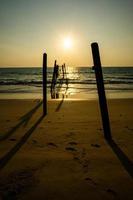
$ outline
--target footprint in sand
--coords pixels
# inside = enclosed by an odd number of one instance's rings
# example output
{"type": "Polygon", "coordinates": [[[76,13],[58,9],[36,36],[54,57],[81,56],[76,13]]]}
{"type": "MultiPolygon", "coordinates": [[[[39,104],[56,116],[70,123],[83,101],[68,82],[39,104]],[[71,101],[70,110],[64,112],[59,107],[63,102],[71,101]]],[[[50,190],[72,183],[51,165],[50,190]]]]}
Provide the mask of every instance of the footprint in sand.
{"type": "Polygon", "coordinates": [[[106,192],[107,192],[113,195],[113,196],[117,196],[117,194],[114,190],[110,189],[107,189],[106,192]]]}
{"type": "Polygon", "coordinates": [[[57,148],[58,147],[55,143],[51,142],[50,142],[46,144],[48,145],[46,146],[57,148]]]}
{"type": "Polygon", "coordinates": [[[87,173],[88,171],[89,166],[90,162],[88,159],[87,160],[83,160],[82,163],[82,165],[84,173],[87,173]]]}
{"type": "Polygon", "coordinates": [[[98,144],[91,144],[92,147],[100,148],[101,146],[98,144]]]}
{"type": "Polygon", "coordinates": [[[88,177],[86,177],[85,180],[90,183],[94,185],[99,185],[97,183],[90,178],[88,177]]]}
{"type": "Polygon", "coordinates": [[[14,138],[12,138],[8,140],[12,141],[16,141],[16,139],[14,138]]]}
{"type": "Polygon", "coordinates": [[[74,156],[73,159],[79,162],[80,160],[80,159],[78,156],[74,156]]]}
{"type": "Polygon", "coordinates": [[[65,149],[68,151],[78,151],[73,147],[66,147],[65,149]]]}

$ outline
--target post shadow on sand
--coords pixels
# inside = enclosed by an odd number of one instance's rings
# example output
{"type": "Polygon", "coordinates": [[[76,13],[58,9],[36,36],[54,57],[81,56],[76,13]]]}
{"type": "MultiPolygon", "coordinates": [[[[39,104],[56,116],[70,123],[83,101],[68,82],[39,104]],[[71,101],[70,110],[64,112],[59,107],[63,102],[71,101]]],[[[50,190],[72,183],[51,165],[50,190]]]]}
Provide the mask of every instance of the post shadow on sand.
{"type": "Polygon", "coordinates": [[[66,93],[62,95],[62,99],[57,107],[55,111],[58,112],[60,109],[64,101],[65,95],[67,92],[68,88],[68,84],[67,83],[66,93]]]}
{"type": "Polygon", "coordinates": [[[35,107],[25,114],[19,119],[21,121],[19,123],[6,133],[0,137],[0,141],[7,139],[9,137],[22,125],[26,126],[29,121],[33,115],[41,105],[42,103],[42,101],[38,103],[35,107]]]}
{"type": "Polygon", "coordinates": [[[92,52],[93,59],[94,65],[93,69],[95,70],[95,74],[96,78],[97,88],[98,92],[99,100],[100,107],[102,120],[104,132],[104,136],[107,142],[122,164],[125,169],[132,178],[133,178],[133,164],[120,148],[118,146],[114,141],[112,138],[110,126],[109,116],[108,112],[108,108],[106,98],[104,85],[102,69],[100,57],[98,42],[97,44],[96,42],[91,44],[92,52]]]}
{"type": "Polygon", "coordinates": [[[116,155],[117,157],[120,161],[123,166],[130,176],[133,178],[133,163],[125,154],[115,142],[113,139],[109,141],[107,141],[107,142],[113,151],[116,155]]]}
{"type": "Polygon", "coordinates": [[[2,169],[11,159],[17,152],[26,142],[33,132],[37,127],[40,123],[44,117],[44,115],[42,115],[35,123],[24,135],[11,150],[5,155],[0,159],[0,169],[2,169]]]}
{"type": "Polygon", "coordinates": [[[62,99],[57,107],[55,111],[58,112],[60,109],[64,101],[64,96],[63,94],[62,99]]]}
{"type": "MultiPolygon", "coordinates": [[[[62,99],[57,107],[55,111],[58,112],[60,109],[64,101],[65,96],[69,87],[68,86],[68,79],[66,79],[66,83],[67,85],[65,94],[62,94],[62,99]]],[[[58,94],[58,96],[59,96],[59,95],[58,94]]]]}

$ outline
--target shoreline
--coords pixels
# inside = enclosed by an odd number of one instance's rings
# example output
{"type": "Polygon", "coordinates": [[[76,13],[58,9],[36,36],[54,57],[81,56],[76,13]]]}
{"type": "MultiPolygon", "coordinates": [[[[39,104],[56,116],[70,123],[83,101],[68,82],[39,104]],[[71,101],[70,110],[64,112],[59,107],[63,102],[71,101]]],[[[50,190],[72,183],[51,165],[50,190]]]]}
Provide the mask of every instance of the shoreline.
{"type": "MultiPolygon", "coordinates": [[[[42,94],[40,93],[0,93],[0,100],[3,99],[42,99],[42,94]]],[[[106,98],[109,99],[133,99],[133,92],[131,91],[132,92],[126,91],[116,91],[112,92],[108,91],[105,90],[106,94],[106,98]]],[[[90,93],[88,92],[87,94],[83,93],[78,94],[74,95],[70,95],[66,98],[63,99],[66,100],[86,100],[84,101],[89,100],[97,100],[98,98],[98,93],[96,92],[90,92],[90,93]]],[[[52,100],[49,92],[47,95],[48,101],[51,100],[52,100]]],[[[59,99],[60,100],[62,99],[62,95],[59,99]]]]}

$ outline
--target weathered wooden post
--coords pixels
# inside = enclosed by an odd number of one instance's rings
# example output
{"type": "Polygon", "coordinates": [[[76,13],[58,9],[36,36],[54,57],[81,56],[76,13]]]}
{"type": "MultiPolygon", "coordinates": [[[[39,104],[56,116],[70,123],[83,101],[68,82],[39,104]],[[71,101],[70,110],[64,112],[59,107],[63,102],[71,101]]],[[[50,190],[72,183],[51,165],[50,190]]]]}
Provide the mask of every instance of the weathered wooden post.
{"type": "Polygon", "coordinates": [[[43,114],[44,116],[47,115],[47,55],[45,52],[43,55],[43,114]]]}
{"type": "Polygon", "coordinates": [[[107,104],[105,92],[103,78],[101,63],[100,59],[99,48],[97,43],[92,43],[91,45],[93,58],[95,74],[96,78],[98,93],[99,97],[99,101],[101,113],[103,126],[104,132],[104,136],[106,140],[110,140],[112,139],[111,134],[109,118],[107,104]]]}

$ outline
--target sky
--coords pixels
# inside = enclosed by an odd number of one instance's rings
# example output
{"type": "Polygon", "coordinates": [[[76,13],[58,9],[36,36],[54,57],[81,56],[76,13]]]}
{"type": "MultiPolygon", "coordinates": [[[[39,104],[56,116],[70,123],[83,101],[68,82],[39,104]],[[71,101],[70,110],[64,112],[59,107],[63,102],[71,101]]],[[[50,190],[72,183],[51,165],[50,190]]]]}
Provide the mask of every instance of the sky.
{"type": "Polygon", "coordinates": [[[100,50],[101,60],[103,66],[133,66],[133,22],[132,24],[133,16],[133,0],[0,0],[0,67],[12,67],[19,66],[23,67],[36,66],[42,66],[42,56],[45,51],[48,56],[48,66],[53,66],[55,58],[60,66],[64,62],[69,66],[91,66],[93,65],[91,49],[91,42],[98,42],[100,50]],[[69,48],[64,47],[64,41],[67,37],[71,40],[71,44],[69,48]]]}

